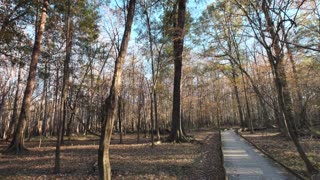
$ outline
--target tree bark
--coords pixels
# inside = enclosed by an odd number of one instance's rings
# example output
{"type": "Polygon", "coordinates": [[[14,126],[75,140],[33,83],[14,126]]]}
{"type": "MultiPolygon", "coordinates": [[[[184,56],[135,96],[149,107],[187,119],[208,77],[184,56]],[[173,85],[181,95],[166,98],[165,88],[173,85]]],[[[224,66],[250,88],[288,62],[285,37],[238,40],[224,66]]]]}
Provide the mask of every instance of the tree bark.
{"type": "Polygon", "coordinates": [[[26,149],[24,146],[24,131],[26,126],[26,122],[29,120],[30,114],[31,99],[36,81],[36,76],[37,66],[41,49],[41,42],[44,30],[45,30],[45,26],[47,14],[47,10],[49,6],[49,0],[43,0],[43,5],[42,10],[41,17],[37,33],[36,33],[34,45],[31,57],[31,59],[28,78],[27,81],[26,89],[25,90],[21,108],[20,116],[19,117],[17,126],[13,136],[13,139],[6,151],[8,152],[13,151],[17,153],[19,153],[26,149]]]}
{"type": "Polygon", "coordinates": [[[294,125],[293,107],[289,90],[287,83],[284,64],[283,61],[280,61],[276,70],[276,82],[275,82],[277,87],[279,99],[281,99],[280,104],[280,106],[283,112],[285,122],[287,125],[289,134],[300,156],[303,160],[310,176],[319,172],[316,168],[311,162],[308,158],[299,141],[298,136],[297,130],[294,125]]]}
{"type": "Polygon", "coordinates": [[[67,1],[67,5],[66,22],[66,27],[65,31],[66,35],[66,54],[64,63],[63,80],[61,96],[60,103],[60,109],[61,107],[60,115],[62,112],[62,116],[59,118],[58,125],[57,137],[55,155],[55,163],[54,172],[56,173],[60,173],[60,147],[63,142],[63,138],[64,134],[65,124],[67,116],[67,97],[69,85],[69,65],[71,57],[72,41],[72,32],[71,28],[72,24],[71,19],[71,4],[70,0],[67,1]],[[61,122],[61,117],[62,117],[62,121],[61,122]]]}
{"type": "Polygon", "coordinates": [[[118,126],[119,125],[120,141],[120,142],[118,143],[123,144],[122,124],[122,118],[123,118],[121,114],[122,109],[123,111],[122,104],[122,100],[121,96],[119,96],[118,101],[118,122],[119,120],[118,124],[119,122],[118,126]]]}
{"type": "Polygon", "coordinates": [[[241,106],[240,98],[239,97],[239,93],[238,86],[236,80],[236,74],[235,70],[234,63],[231,62],[232,68],[232,82],[235,94],[237,105],[238,110],[239,114],[240,122],[240,127],[243,128],[247,126],[244,120],[243,114],[241,106]]]}
{"type": "Polygon", "coordinates": [[[143,78],[140,79],[142,79],[141,84],[139,89],[138,102],[138,117],[137,132],[137,143],[140,143],[140,137],[141,123],[142,115],[141,113],[143,112],[141,112],[144,106],[144,99],[143,84],[143,78]]]}
{"type": "Polygon", "coordinates": [[[58,129],[57,124],[59,117],[60,119],[58,111],[59,103],[57,102],[59,102],[58,98],[59,92],[59,68],[56,69],[55,86],[55,90],[54,97],[55,95],[54,104],[54,111],[52,120],[51,125],[50,134],[51,136],[55,135],[55,129],[59,130],[58,129]]]}
{"type": "MultiPolygon", "coordinates": [[[[48,110],[48,102],[47,98],[48,94],[48,78],[50,77],[45,77],[44,84],[44,99],[45,97],[44,102],[45,100],[44,105],[43,119],[42,122],[43,120],[42,127],[42,135],[46,136],[47,126],[48,110]]],[[[50,70],[47,69],[50,69],[50,65],[49,64],[49,68],[47,63],[46,61],[45,68],[45,75],[47,76],[50,70]]],[[[50,78],[49,81],[50,83],[50,78]]]]}
{"type": "Polygon", "coordinates": [[[128,45],[130,38],[131,30],[135,9],[136,0],[130,0],[129,2],[127,12],[128,10],[125,26],[125,28],[122,40],[118,57],[116,58],[115,65],[114,73],[111,86],[109,95],[105,101],[105,109],[103,117],[101,137],[100,139],[98,153],[98,159],[99,179],[107,180],[111,180],[111,169],[109,157],[109,149],[111,138],[113,126],[116,114],[118,100],[118,96],[120,95],[121,86],[122,82],[122,71],[123,65],[125,61],[125,57],[127,52],[128,45]]]}
{"type": "Polygon", "coordinates": [[[174,77],[173,102],[172,117],[171,132],[169,137],[169,141],[179,142],[187,140],[186,139],[182,131],[181,114],[181,87],[182,65],[182,56],[183,52],[184,34],[185,17],[186,11],[186,4],[187,0],[179,0],[178,9],[178,16],[177,23],[175,27],[175,31],[173,39],[174,59],[174,77]]]}
{"type": "MultiPolygon", "coordinates": [[[[161,140],[160,139],[160,136],[158,119],[157,102],[156,93],[157,79],[156,75],[159,74],[155,72],[154,57],[153,46],[153,42],[151,30],[150,20],[148,10],[145,6],[146,21],[148,30],[149,42],[149,47],[151,60],[152,78],[152,90],[151,97],[149,98],[153,99],[151,101],[151,108],[153,108],[151,113],[154,114],[154,118],[153,117],[151,118],[152,134],[153,132],[153,122],[155,122],[155,128],[157,135],[157,141],[161,140]],[[154,113],[153,112],[154,110],[154,113]]],[[[153,140],[153,134],[152,135],[152,145],[154,145],[153,140]]]]}
{"type": "Polygon", "coordinates": [[[153,113],[154,109],[153,107],[154,103],[153,94],[153,88],[150,93],[150,118],[151,126],[150,131],[151,135],[150,133],[151,137],[151,145],[153,148],[154,144],[154,111],[153,113]]]}
{"type": "Polygon", "coordinates": [[[245,81],[243,73],[241,71],[241,74],[243,85],[244,92],[246,105],[247,115],[248,121],[248,125],[250,125],[250,133],[254,133],[253,125],[253,121],[251,115],[250,109],[249,102],[247,94],[246,82],[245,81]]]}
{"type": "Polygon", "coordinates": [[[157,87],[155,86],[153,94],[154,102],[154,106],[155,122],[155,127],[156,131],[157,141],[160,141],[160,129],[159,125],[158,112],[158,108],[157,93],[155,88],[157,87]]]}

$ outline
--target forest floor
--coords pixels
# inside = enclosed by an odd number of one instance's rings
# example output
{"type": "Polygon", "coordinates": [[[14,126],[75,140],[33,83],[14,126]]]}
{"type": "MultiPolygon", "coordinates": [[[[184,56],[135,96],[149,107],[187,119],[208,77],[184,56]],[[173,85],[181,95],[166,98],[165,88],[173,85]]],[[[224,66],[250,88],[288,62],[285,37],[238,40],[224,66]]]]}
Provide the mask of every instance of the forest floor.
{"type": "MultiPolygon", "coordinates": [[[[266,151],[267,153],[292,170],[297,173],[304,177],[307,177],[307,171],[302,160],[297,152],[295,147],[292,141],[288,138],[282,135],[278,132],[269,131],[261,131],[251,134],[248,132],[241,132],[240,134],[257,146],[266,151]]],[[[319,170],[320,168],[320,140],[309,136],[307,137],[300,137],[300,142],[312,163],[316,165],[319,170]]]]}
{"type": "MultiPolygon", "coordinates": [[[[173,144],[171,143],[161,143],[152,148],[148,142],[150,139],[141,138],[142,143],[136,144],[136,134],[128,134],[123,137],[123,144],[119,144],[119,136],[114,134],[110,149],[110,157],[112,169],[112,178],[115,179],[224,179],[225,176],[223,167],[220,136],[218,131],[193,131],[188,134],[195,136],[197,141],[192,143],[173,144]]],[[[77,140],[66,140],[65,145],[61,149],[61,174],[54,174],[53,171],[54,164],[55,140],[43,140],[40,149],[38,140],[32,140],[25,143],[30,151],[24,153],[19,155],[7,154],[0,154],[0,179],[98,179],[98,174],[96,165],[97,159],[98,139],[89,139],[81,137],[82,138],[72,138],[77,140]]],[[[2,141],[0,144],[0,150],[3,150],[9,145],[2,141]]]]}

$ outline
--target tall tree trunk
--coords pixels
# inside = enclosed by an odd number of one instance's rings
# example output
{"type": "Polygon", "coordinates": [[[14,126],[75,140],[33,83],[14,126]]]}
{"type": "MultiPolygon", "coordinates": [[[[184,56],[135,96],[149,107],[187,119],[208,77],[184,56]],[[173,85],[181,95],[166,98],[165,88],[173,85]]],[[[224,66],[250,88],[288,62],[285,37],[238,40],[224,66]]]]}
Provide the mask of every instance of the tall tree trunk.
{"type": "MultiPolygon", "coordinates": [[[[294,91],[297,97],[297,104],[294,109],[294,111],[296,115],[296,124],[298,125],[297,128],[306,128],[308,124],[308,122],[306,116],[306,112],[303,103],[303,99],[299,84],[299,80],[298,75],[296,68],[295,62],[294,61],[292,52],[290,47],[288,43],[286,43],[287,54],[289,57],[289,58],[291,65],[293,75],[294,91]]],[[[287,41],[287,39],[284,40],[287,41]]]]}
{"type": "Polygon", "coordinates": [[[247,126],[244,119],[240,101],[239,94],[238,86],[236,80],[236,73],[234,67],[234,65],[232,62],[231,64],[233,66],[232,69],[232,82],[234,89],[237,105],[238,110],[239,114],[240,122],[240,127],[243,128],[247,126]]]}
{"type": "Polygon", "coordinates": [[[58,110],[59,105],[58,100],[59,102],[58,98],[59,92],[59,68],[56,69],[55,88],[55,93],[54,97],[55,95],[54,106],[54,114],[53,112],[54,117],[52,118],[50,134],[51,136],[55,135],[55,129],[57,129],[58,131],[57,123],[59,119],[59,114],[58,110]]]}
{"type": "Polygon", "coordinates": [[[122,71],[123,65],[125,61],[125,57],[127,52],[128,45],[130,38],[131,30],[135,9],[136,0],[130,0],[127,11],[128,11],[122,40],[118,57],[116,58],[115,65],[114,73],[109,95],[105,101],[105,109],[103,117],[101,137],[99,142],[98,157],[99,179],[107,180],[111,180],[111,169],[109,157],[109,149],[111,138],[113,126],[115,118],[117,105],[118,101],[118,97],[120,93],[122,81],[122,71]]]}
{"type": "MultiPolygon", "coordinates": [[[[2,133],[2,139],[7,139],[7,127],[6,122],[9,118],[9,114],[11,114],[5,110],[4,109],[5,106],[8,106],[8,104],[11,104],[10,99],[10,98],[6,98],[9,93],[11,90],[12,85],[10,83],[9,85],[10,79],[9,77],[8,80],[6,84],[8,84],[8,88],[4,88],[7,90],[4,90],[0,103],[0,120],[3,119],[2,126],[0,133],[1,135],[2,133]],[[7,99],[8,99],[9,102],[6,102],[7,99]]],[[[6,87],[7,87],[7,85],[3,86],[6,87]]]]}
{"type": "Polygon", "coordinates": [[[41,49],[41,42],[45,26],[47,14],[47,10],[49,6],[49,0],[43,0],[43,4],[40,22],[36,32],[34,45],[32,53],[31,58],[29,73],[22,103],[20,115],[19,117],[17,126],[13,136],[13,139],[6,151],[8,152],[13,151],[17,152],[15,153],[19,153],[22,151],[27,149],[24,146],[24,132],[26,125],[27,120],[29,120],[30,116],[30,112],[31,100],[34,89],[34,88],[36,81],[36,76],[37,66],[41,49]]]}
{"type": "Polygon", "coordinates": [[[147,133],[148,129],[147,124],[146,111],[145,106],[143,109],[143,113],[144,127],[144,137],[147,138],[147,133]]]}
{"type": "Polygon", "coordinates": [[[283,112],[285,122],[287,125],[289,134],[300,156],[303,160],[307,169],[309,174],[311,175],[316,174],[319,172],[316,168],[311,162],[308,158],[299,141],[296,127],[294,125],[293,107],[291,100],[290,92],[287,83],[284,64],[283,61],[279,61],[277,69],[276,67],[276,82],[275,82],[277,87],[279,99],[281,99],[280,104],[280,106],[283,112]]]}
{"type": "Polygon", "coordinates": [[[184,34],[185,17],[186,11],[186,4],[187,0],[179,0],[178,9],[178,16],[177,23],[175,27],[175,31],[173,39],[174,57],[174,77],[173,102],[172,117],[171,132],[169,138],[170,141],[180,142],[181,141],[185,141],[186,139],[184,135],[182,130],[181,115],[181,87],[182,65],[182,56],[183,52],[184,34]]]}
{"type": "Polygon", "coordinates": [[[156,137],[157,141],[160,141],[160,130],[159,126],[158,113],[158,106],[157,102],[158,104],[157,97],[157,93],[155,88],[157,87],[155,86],[153,94],[154,98],[153,96],[154,100],[154,106],[155,122],[155,126],[157,138],[156,137]]]}
{"type": "Polygon", "coordinates": [[[267,29],[271,36],[273,40],[272,45],[272,49],[267,49],[268,56],[269,62],[275,73],[275,81],[280,107],[283,113],[285,123],[287,124],[289,134],[300,156],[303,160],[310,176],[319,172],[316,168],[311,162],[308,158],[301,145],[298,138],[297,134],[297,130],[294,126],[293,106],[291,101],[291,97],[289,89],[287,82],[286,75],[283,51],[280,45],[280,41],[277,32],[274,28],[274,23],[269,12],[269,8],[267,4],[266,0],[263,0],[262,5],[262,9],[264,13],[268,28],[267,29]]]}
{"type": "Polygon", "coordinates": [[[6,97],[9,92],[11,88],[11,86],[8,86],[10,87],[6,90],[3,90],[6,92],[2,93],[1,97],[0,106],[0,112],[3,112],[3,109],[6,103],[6,97]]]}
{"type": "Polygon", "coordinates": [[[72,128],[71,124],[72,126],[72,123],[74,120],[76,113],[77,110],[75,105],[74,108],[73,108],[69,118],[69,120],[67,124],[66,132],[66,136],[70,137],[73,132],[72,128]]]}
{"type": "Polygon", "coordinates": [[[120,139],[120,144],[123,144],[122,127],[122,118],[121,111],[125,109],[122,108],[122,101],[121,96],[119,96],[118,103],[118,119],[119,123],[118,121],[119,125],[118,123],[119,127],[120,139]]]}
{"type": "Polygon", "coordinates": [[[67,116],[67,97],[69,85],[69,65],[71,57],[72,41],[72,32],[71,28],[72,24],[71,19],[71,0],[68,0],[67,3],[66,22],[66,27],[65,31],[66,35],[66,55],[64,63],[63,80],[61,95],[60,104],[60,109],[61,107],[60,115],[62,112],[62,114],[59,119],[58,124],[57,139],[56,143],[55,158],[55,163],[54,172],[56,173],[60,173],[60,147],[63,142],[63,138],[64,134],[65,124],[67,116]],[[62,116],[62,120],[61,122],[61,118],[62,116]]]}
{"type": "MultiPolygon", "coordinates": [[[[159,74],[155,72],[155,67],[153,47],[153,42],[151,30],[150,20],[148,10],[145,6],[145,12],[146,16],[149,40],[149,47],[151,60],[152,78],[152,94],[150,98],[152,98],[151,102],[153,102],[151,106],[152,109],[153,107],[154,114],[154,121],[152,116],[152,122],[151,124],[153,124],[153,122],[155,122],[155,129],[157,133],[157,139],[159,142],[160,138],[159,128],[158,121],[157,106],[156,89],[157,83],[157,79],[156,75],[159,74]]],[[[153,134],[152,136],[152,146],[153,144],[153,134]]],[[[153,131],[153,126],[152,128],[152,133],[153,131]]],[[[153,112],[151,112],[152,113],[153,115],[153,112]]]]}
{"type": "Polygon", "coordinates": [[[254,133],[253,124],[251,115],[249,103],[247,94],[247,90],[243,73],[241,71],[241,76],[242,78],[244,91],[246,106],[247,113],[248,125],[250,125],[250,132],[253,133],[254,133]]]}
{"type": "Polygon", "coordinates": [[[41,147],[42,137],[44,130],[46,126],[47,110],[47,81],[48,83],[47,76],[47,62],[45,62],[45,74],[43,78],[44,83],[43,84],[43,89],[41,99],[40,109],[39,112],[39,116],[37,124],[37,129],[39,137],[39,148],[41,147]]]}
{"type": "Polygon", "coordinates": [[[141,123],[142,115],[141,113],[143,112],[141,112],[143,108],[144,104],[144,99],[143,84],[143,77],[142,80],[139,90],[138,101],[138,117],[137,132],[137,143],[141,142],[140,141],[140,135],[141,123]]]}
{"type": "Polygon", "coordinates": [[[150,129],[151,137],[151,144],[153,148],[154,145],[154,112],[153,112],[154,110],[153,105],[154,107],[153,90],[152,88],[150,95],[150,115],[151,129],[150,127],[151,131],[150,129]]]}
{"type": "MultiPolygon", "coordinates": [[[[49,68],[47,63],[46,61],[45,68],[45,76],[44,87],[45,95],[44,93],[45,98],[44,107],[42,129],[42,133],[45,137],[46,133],[47,129],[46,130],[47,126],[48,112],[48,102],[47,98],[48,94],[48,78],[50,77],[46,77],[49,75],[50,71],[50,66],[49,64],[49,68]]],[[[49,81],[50,83],[50,78],[49,81]]]]}

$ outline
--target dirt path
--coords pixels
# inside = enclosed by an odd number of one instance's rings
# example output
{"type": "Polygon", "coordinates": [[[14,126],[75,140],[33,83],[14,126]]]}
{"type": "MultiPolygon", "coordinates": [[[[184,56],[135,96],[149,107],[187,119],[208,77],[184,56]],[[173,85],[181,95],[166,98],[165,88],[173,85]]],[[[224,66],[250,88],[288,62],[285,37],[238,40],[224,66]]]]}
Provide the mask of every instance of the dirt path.
{"type": "Polygon", "coordinates": [[[276,180],[285,179],[298,179],[292,175],[279,165],[267,158],[260,152],[235,133],[234,131],[230,130],[229,131],[225,131],[221,133],[222,138],[222,142],[223,148],[222,147],[224,158],[224,165],[228,179],[278,179],[276,180]]]}

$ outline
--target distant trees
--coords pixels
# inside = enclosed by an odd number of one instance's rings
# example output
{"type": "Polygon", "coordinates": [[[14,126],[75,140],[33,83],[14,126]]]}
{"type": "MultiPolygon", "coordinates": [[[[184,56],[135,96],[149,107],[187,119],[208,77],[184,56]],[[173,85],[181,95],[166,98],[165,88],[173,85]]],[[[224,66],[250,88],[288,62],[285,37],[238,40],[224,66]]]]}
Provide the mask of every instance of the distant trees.
{"type": "Polygon", "coordinates": [[[237,107],[239,113],[234,117],[238,117],[241,126],[244,126],[241,114],[245,113],[247,121],[246,126],[253,131],[254,127],[278,127],[284,134],[288,133],[296,146],[299,153],[304,160],[310,175],[318,172],[308,159],[299,142],[298,137],[304,127],[300,125],[306,123],[306,117],[304,113],[304,107],[299,89],[297,72],[288,39],[291,34],[291,30],[297,26],[296,22],[299,16],[305,13],[302,7],[304,2],[300,2],[288,1],[279,3],[271,1],[254,2],[226,1],[221,0],[208,7],[200,19],[204,33],[200,34],[204,39],[203,44],[210,44],[204,48],[204,55],[213,57],[216,62],[215,66],[219,66],[225,76],[229,77],[234,87],[235,96],[237,107]],[[240,82],[243,86],[243,92],[239,93],[236,86],[240,82]],[[273,121],[269,116],[267,108],[274,111],[273,121]],[[287,62],[290,62],[293,71],[287,71],[287,62]],[[288,81],[288,72],[292,73],[292,81],[288,81]],[[292,101],[292,93],[296,94],[296,101],[292,101]],[[273,81],[273,86],[265,84],[266,81],[270,83],[273,81]],[[297,107],[298,111],[292,108],[297,107]],[[240,99],[242,93],[242,100],[240,99]]]}

